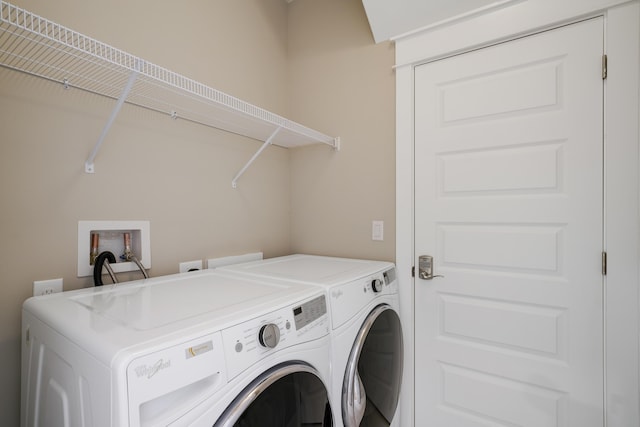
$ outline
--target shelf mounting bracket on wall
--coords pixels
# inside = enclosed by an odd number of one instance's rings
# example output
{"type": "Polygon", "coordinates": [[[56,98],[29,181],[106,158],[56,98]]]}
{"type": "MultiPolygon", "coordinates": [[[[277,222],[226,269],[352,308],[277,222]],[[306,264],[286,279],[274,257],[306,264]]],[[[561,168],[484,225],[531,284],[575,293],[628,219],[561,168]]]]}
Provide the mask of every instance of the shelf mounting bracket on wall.
{"type": "Polygon", "coordinates": [[[271,145],[272,141],[282,128],[283,127],[277,127],[273,133],[269,137],[262,145],[259,149],[244,166],[235,176],[232,181],[232,187],[237,189],[237,181],[244,173],[249,167],[268,146],[271,145]]]}
{"type": "Polygon", "coordinates": [[[141,69],[141,60],[136,61],[136,62],[135,69],[130,74],[127,82],[107,122],[104,127],[100,136],[88,158],[85,163],[85,173],[95,173],[94,162],[95,158],[105,138],[120,110],[126,100],[141,69]]]}

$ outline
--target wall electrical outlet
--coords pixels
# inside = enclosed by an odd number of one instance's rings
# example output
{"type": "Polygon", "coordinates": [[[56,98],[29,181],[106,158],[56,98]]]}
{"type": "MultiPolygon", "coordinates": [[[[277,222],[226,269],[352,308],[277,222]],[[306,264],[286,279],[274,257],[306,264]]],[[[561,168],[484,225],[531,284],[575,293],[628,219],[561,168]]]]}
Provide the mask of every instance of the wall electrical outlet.
{"type": "Polygon", "coordinates": [[[46,295],[61,292],[63,291],[63,281],[62,277],[57,279],[54,279],[38,281],[33,281],[33,295],[35,296],[46,295]]]}
{"type": "Polygon", "coordinates": [[[182,273],[187,272],[191,270],[202,270],[203,266],[203,264],[202,260],[195,260],[193,261],[181,262],[179,265],[179,272],[182,273]]]}

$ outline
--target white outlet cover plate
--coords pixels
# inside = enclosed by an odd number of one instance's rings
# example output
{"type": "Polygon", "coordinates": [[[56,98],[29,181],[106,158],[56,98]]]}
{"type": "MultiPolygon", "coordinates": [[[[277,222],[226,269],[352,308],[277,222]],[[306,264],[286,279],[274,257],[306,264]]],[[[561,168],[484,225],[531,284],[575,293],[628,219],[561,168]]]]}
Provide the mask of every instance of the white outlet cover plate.
{"type": "Polygon", "coordinates": [[[384,221],[380,220],[376,220],[372,221],[372,240],[377,241],[383,241],[384,239],[384,221]]]}
{"type": "Polygon", "coordinates": [[[179,263],[179,271],[180,273],[189,272],[189,270],[197,269],[198,270],[202,270],[203,268],[203,264],[202,260],[193,260],[195,261],[191,261],[183,262],[179,263]]]}
{"type": "Polygon", "coordinates": [[[61,292],[63,291],[63,278],[59,278],[55,279],[36,281],[33,282],[33,295],[35,296],[46,295],[61,292]]]}

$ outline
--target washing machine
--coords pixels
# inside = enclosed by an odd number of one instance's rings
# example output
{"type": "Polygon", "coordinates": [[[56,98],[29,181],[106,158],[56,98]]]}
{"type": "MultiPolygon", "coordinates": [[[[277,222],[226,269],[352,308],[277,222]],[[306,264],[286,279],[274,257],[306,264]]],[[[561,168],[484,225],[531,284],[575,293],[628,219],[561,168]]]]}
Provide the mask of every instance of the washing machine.
{"type": "Polygon", "coordinates": [[[212,271],[202,271],[30,298],[23,304],[21,426],[61,426],[196,426],[218,427],[331,426],[333,422],[329,396],[330,372],[330,324],[325,293],[313,286],[291,282],[278,283],[212,271]]]}
{"type": "Polygon", "coordinates": [[[398,404],[400,396],[403,362],[403,337],[399,314],[398,284],[394,264],[386,262],[318,256],[300,254],[220,267],[221,270],[282,283],[305,283],[318,286],[327,293],[331,318],[331,388],[330,397],[337,425],[348,427],[379,427],[400,426],[398,404]]]}

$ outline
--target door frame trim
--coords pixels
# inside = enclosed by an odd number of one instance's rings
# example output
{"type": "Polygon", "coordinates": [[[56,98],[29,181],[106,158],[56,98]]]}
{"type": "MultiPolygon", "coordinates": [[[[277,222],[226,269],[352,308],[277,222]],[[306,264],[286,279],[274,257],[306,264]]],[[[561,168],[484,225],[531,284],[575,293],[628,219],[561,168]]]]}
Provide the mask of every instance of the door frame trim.
{"type": "Polygon", "coordinates": [[[639,174],[640,72],[640,5],[639,1],[572,0],[563,4],[562,10],[548,3],[554,0],[539,0],[535,2],[526,2],[463,22],[418,33],[396,41],[396,84],[396,260],[400,290],[400,310],[405,340],[405,357],[401,412],[402,427],[414,427],[414,279],[410,276],[414,260],[414,130],[413,116],[414,94],[414,66],[456,54],[600,15],[605,17],[605,51],[609,58],[608,77],[605,83],[604,112],[605,139],[604,168],[605,173],[604,242],[608,257],[608,273],[605,279],[605,425],[612,427],[640,425],[640,325],[640,294],[638,289],[640,272],[640,178],[639,174]],[[509,22],[511,26],[496,25],[495,20],[509,22]],[[503,29],[501,34],[495,34],[495,28],[503,29]]]}

